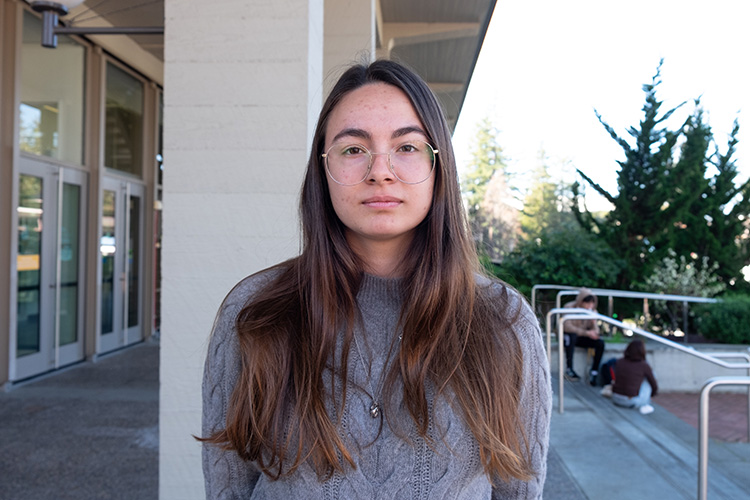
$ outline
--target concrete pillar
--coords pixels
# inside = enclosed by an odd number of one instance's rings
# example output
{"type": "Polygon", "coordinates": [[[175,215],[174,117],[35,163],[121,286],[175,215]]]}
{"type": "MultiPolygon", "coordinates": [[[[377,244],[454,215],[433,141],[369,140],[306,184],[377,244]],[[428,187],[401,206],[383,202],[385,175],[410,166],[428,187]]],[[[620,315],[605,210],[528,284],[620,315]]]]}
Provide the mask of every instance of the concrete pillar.
{"type": "Polygon", "coordinates": [[[15,353],[10,353],[11,338],[16,335],[15,310],[15,302],[10,299],[16,295],[17,277],[11,270],[16,268],[12,261],[17,245],[17,231],[12,230],[17,213],[17,190],[13,188],[17,185],[18,137],[16,133],[18,120],[17,103],[17,93],[20,77],[20,63],[17,49],[21,39],[19,33],[22,11],[18,3],[0,0],[0,285],[0,352],[0,392],[9,380],[9,363],[11,355],[15,358],[15,353]]]}
{"type": "Polygon", "coordinates": [[[163,244],[159,486],[161,499],[203,499],[200,446],[190,435],[200,435],[201,403],[200,385],[208,336],[216,312],[226,293],[240,278],[299,253],[297,200],[313,130],[321,104],[323,69],[323,0],[283,0],[264,2],[165,0],[165,70],[163,244]]]}
{"type": "Polygon", "coordinates": [[[357,0],[325,0],[325,37],[324,60],[324,100],[343,71],[354,62],[367,63],[374,61],[376,50],[376,0],[367,1],[357,0]]]}

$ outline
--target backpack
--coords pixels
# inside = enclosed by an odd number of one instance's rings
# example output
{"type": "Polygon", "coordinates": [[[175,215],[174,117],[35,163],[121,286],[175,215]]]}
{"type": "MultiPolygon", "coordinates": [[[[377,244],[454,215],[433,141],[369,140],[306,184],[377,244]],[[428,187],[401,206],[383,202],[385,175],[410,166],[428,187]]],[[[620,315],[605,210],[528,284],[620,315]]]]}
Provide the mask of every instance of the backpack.
{"type": "Polygon", "coordinates": [[[602,385],[608,385],[613,383],[615,379],[615,365],[618,358],[611,358],[604,363],[603,362],[599,371],[599,380],[602,385]]]}

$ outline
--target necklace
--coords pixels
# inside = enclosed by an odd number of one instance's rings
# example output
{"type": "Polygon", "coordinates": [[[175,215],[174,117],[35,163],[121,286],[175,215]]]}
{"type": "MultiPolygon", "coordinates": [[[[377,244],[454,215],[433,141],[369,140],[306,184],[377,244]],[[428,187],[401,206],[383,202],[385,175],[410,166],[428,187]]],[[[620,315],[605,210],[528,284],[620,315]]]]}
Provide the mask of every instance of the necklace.
{"type": "Polygon", "coordinates": [[[368,374],[367,381],[368,385],[370,389],[370,394],[372,401],[369,410],[370,415],[373,419],[376,418],[380,415],[381,409],[380,404],[377,400],[377,395],[373,388],[371,380],[370,372],[367,368],[364,361],[359,345],[356,333],[357,332],[353,332],[356,350],[364,371],[364,372],[368,374]]]}

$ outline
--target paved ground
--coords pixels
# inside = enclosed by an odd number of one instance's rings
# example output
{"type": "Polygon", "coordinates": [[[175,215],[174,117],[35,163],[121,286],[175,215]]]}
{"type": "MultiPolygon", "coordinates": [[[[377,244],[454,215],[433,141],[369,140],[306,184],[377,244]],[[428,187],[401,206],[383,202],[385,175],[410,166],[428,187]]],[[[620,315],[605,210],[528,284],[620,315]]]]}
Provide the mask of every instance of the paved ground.
{"type": "MultiPolygon", "coordinates": [[[[0,500],[102,500],[158,499],[158,342],[147,342],[100,359],[97,363],[84,363],[0,394],[0,500]]],[[[565,413],[557,412],[557,395],[553,415],[545,500],[649,499],[653,500],[696,499],[697,431],[687,423],[691,412],[697,415],[697,395],[661,395],[654,399],[656,412],[645,417],[635,411],[618,408],[586,384],[565,384],[565,413]],[[681,418],[659,406],[662,402],[681,418]]],[[[750,499],[750,444],[712,440],[710,446],[709,499],[750,499]]],[[[747,399],[714,394],[711,408],[731,422],[723,426],[740,428],[747,411],[747,399]]]]}
{"type": "Polygon", "coordinates": [[[51,376],[17,387],[6,393],[0,392],[0,500],[141,500],[156,499],[158,495],[158,363],[159,351],[157,343],[148,342],[123,350],[100,359],[97,363],[83,363],[51,376]]]}
{"type": "MultiPolygon", "coordinates": [[[[748,442],[748,393],[716,393],[712,392],[709,399],[709,436],[713,438],[728,442],[748,442]]],[[[698,429],[699,399],[699,394],[683,393],[662,393],[653,399],[659,405],[674,414],[694,428],[698,429]]]]}

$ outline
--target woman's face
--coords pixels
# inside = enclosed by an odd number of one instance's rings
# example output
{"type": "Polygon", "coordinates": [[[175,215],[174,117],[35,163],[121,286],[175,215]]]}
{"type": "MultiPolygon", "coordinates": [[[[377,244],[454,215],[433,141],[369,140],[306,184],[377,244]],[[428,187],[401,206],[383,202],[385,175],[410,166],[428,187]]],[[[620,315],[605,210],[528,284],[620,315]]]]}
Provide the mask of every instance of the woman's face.
{"type": "MultiPolygon", "coordinates": [[[[364,181],[354,185],[340,185],[327,176],[329,190],[334,210],[347,229],[347,240],[354,250],[360,254],[374,243],[383,242],[395,243],[405,250],[413,237],[416,226],[426,217],[431,205],[435,175],[433,171],[425,181],[417,184],[406,184],[400,181],[389,168],[387,154],[372,155],[372,166],[364,181]]],[[[326,151],[334,144],[355,144],[363,146],[372,153],[386,153],[409,142],[428,141],[423,125],[405,93],[393,86],[381,82],[363,86],[347,94],[330,114],[326,128],[326,151]]]]}

